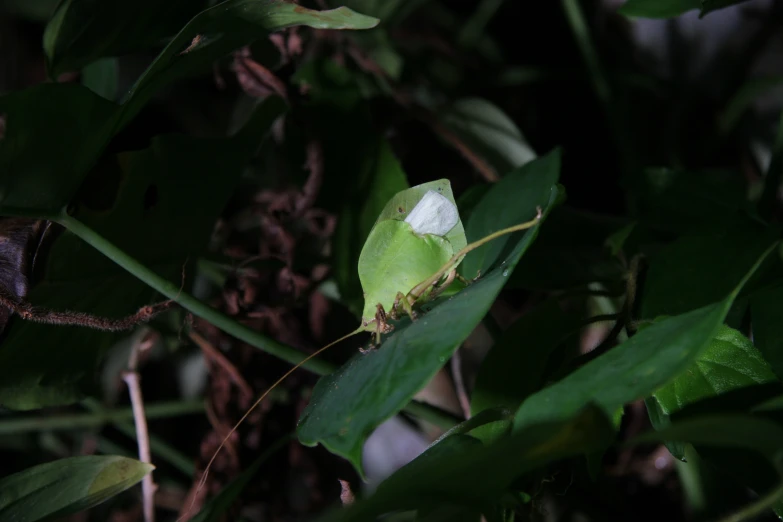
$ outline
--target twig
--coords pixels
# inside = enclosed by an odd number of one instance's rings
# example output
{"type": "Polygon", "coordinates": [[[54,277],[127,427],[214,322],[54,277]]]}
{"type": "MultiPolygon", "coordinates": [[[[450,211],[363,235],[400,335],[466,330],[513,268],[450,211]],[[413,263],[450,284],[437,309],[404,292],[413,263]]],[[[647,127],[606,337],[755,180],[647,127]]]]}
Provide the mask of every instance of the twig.
{"type": "Polygon", "coordinates": [[[458,348],[451,357],[451,365],[452,377],[454,382],[455,388],[464,416],[466,420],[470,418],[470,401],[467,392],[462,374],[461,356],[458,348]]]}
{"type": "MultiPolygon", "coordinates": [[[[128,370],[123,373],[122,378],[128,386],[135,424],[139,455],[139,460],[144,463],[152,464],[147,424],[144,410],[144,406],[140,383],[139,375],[137,371],[138,359],[140,352],[148,348],[148,344],[142,341],[134,344],[129,357],[128,370]]],[[[148,473],[142,480],[143,510],[145,522],[154,522],[155,518],[154,505],[154,495],[157,487],[153,480],[152,473],[148,473]]]]}
{"type": "Polygon", "coordinates": [[[174,301],[170,300],[142,307],[135,313],[123,318],[112,319],[81,312],[53,310],[33,305],[24,300],[18,299],[7,292],[4,288],[0,287],[0,306],[6,307],[23,319],[33,322],[62,326],[81,326],[99,330],[115,332],[128,330],[142,323],[147,322],[163,312],[173,307],[174,301]]]}

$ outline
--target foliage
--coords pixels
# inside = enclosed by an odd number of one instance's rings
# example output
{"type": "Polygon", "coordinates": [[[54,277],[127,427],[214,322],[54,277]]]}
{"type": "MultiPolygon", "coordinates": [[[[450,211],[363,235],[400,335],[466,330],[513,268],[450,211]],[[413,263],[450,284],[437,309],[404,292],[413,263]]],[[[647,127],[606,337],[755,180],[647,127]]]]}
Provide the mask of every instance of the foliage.
{"type": "Polygon", "coordinates": [[[541,4],[488,0],[457,6],[437,0],[313,2],[273,0],[176,1],[8,0],[1,2],[22,63],[38,77],[0,75],[0,456],[0,520],[44,520],[86,511],[84,520],[103,520],[151,508],[150,478],[158,484],[158,519],[253,519],[241,506],[260,507],[258,519],[472,521],[537,520],[554,507],[552,519],[731,520],[783,516],[783,248],[781,244],[783,132],[758,98],[779,84],[780,76],[758,77],[751,68],[783,21],[783,9],[774,3],[745,42],[719,41],[712,60],[698,54],[677,23],[745,12],[739,0],[628,0],[612,12],[600,3],[569,0],[541,4]],[[420,283],[466,244],[527,221],[539,208],[541,219],[530,228],[495,238],[465,255],[454,283],[412,317],[398,318],[372,349],[367,333],[310,359],[307,355],[369,320],[400,282],[379,277],[378,265],[397,267],[420,283]],[[403,220],[428,188],[440,190],[460,210],[456,226],[424,241],[403,220]],[[672,18],[669,61],[660,66],[638,51],[632,28],[672,18]],[[383,471],[371,441],[398,420],[405,434],[392,437],[387,453],[396,455],[408,435],[428,446],[383,471]],[[257,411],[247,408],[271,387],[257,411]]]}

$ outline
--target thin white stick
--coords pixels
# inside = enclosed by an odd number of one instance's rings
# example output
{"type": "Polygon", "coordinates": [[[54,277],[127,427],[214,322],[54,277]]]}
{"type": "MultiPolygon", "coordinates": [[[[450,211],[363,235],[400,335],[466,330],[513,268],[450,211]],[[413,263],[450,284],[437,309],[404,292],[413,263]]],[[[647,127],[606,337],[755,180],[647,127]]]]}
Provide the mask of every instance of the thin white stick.
{"type": "MultiPolygon", "coordinates": [[[[122,373],[122,377],[128,387],[132,408],[138,446],[139,461],[151,464],[151,455],[148,431],[139,376],[137,372],[138,352],[142,350],[142,342],[136,342],[133,347],[129,359],[128,370],[122,373]]],[[[143,513],[145,522],[155,522],[154,497],[157,487],[150,472],[142,479],[143,513]]]]}
{"type": "Polygon", "coordinates": [[[465,385],[462,373],[461,357],[458,348],[452,356],[451,361],[452,376],[457,394],[463,414],[466,420],[470,418],[470,402],[465,385]]]}

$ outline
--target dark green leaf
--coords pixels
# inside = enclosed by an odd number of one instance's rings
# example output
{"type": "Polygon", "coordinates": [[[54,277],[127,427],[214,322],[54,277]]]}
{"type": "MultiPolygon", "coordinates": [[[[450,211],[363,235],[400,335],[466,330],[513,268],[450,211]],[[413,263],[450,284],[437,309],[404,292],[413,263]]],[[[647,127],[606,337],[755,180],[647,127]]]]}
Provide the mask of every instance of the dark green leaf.
{"type": "Polygon", "coordinates": [[[783,427],[772,421],[747,415],[713,415],[679,421],[662,430],[648,432],[638,436],[626,443],[628,445],[666,441],[676,441],[715,446],[752,449],[759,452],[769,458],[776,460],[776,456],[783,448],[783,427]]]}
{"type": "Polygon", "coordinates": [[[303,25],[318,29],[369,29],[378,24],[378,19],[362,15],[344,7],[325,11],[315,11],[292,3],[275,0],[227,0],[199,13],[174,37],[141,76],[127,94],[123,102],[123,108],[116,126],[122,128],[158,90],[172,81],[206,70],[212,63],[234,50],[265,36],[271,32],[295,26],[303,25]]]}
{"type": "MultiPolygon", "coordinates": [[[[541,191],[525,191],[523,187],[525,183],[535,184],[546,183],[552,180],[556,182],[560,165],[560,151],[555,150],[533,162],[527,164],[504,177],[487,192],[479,204],[473,210],[465,231],[469,243],[476,241],[500,229],[518,224],[530,219],[530,210],[545,202],[541,191]],[[543,178],[543,181],[531,181],[535,177],[543,178]]],[[[508,253],[513,247],[508,247],[509,243],[513,245],[511,236],[502,236],[474,250],[467,255],[461,265],[460,272],[469,279],[488,272],[503,255],[508,253]]]]}
{"type": "MultiPolygon", "coordinates": [[[[366,437],[381,423],[402,409],[418,390],[426,384],[479,322],[493,302],[519,259],[536,236],[538,226],[523,234],[504,263],[452,298],[448,299],[415,322],[398,324],[395,332],[388,337],[379,349],[353,358],[335,373],[321,379],[314,390],[310,404],[302,415],[298,428],[298,437],[303,444],[314,445],[320,442],[329,450],[350,460],[357,469],[361,471],[361,448],[366,437]]],[[[491,210],[485,207],[514,207],[521,222],[533,216],[537,204],[548,210],[557,195],[554,186],[558,177],[560,155],[557,151],[524,166],[521,171],[505,178],[491,189],[475,210],[474,218],[481,215],[482,225],[490,227],[491,210]]],[[[496,216],[495,231],[508,225],[507,216],[496,216]]]]}
{"type": "MultiPolygon", "coordinates": [[[[155,137],[150,148],[111,157],[95,178],[89,179],[86,188],[97,188],[99,196],[112,195],[107,202],[86,191],[81,192],[81,204],[75,209],[76,217],[137,259],[171,280],[179,283],[185,260],[205,248],[215,221],[237,183],[244,166],[260,140],[285,107],[279,98],[270,98],[257,108],[244,128],[232,138],[200,139],[176,135],[155,137]]],[[[81,398],[94,373],[95,364],[117,335],[82,327],[65,327],[31,323],[15,318],[0,349],[0,404],[17,410],[71,403],[81,398]]],[[[72,234],[65,232],[51,246],[41,280],[31,291],[28,299],[34,304],[59,310],[68,309],[111,317],[123,317],[150,301],[154,294],[149,288],[72,234]]]]}
{"type": "Polygon", "coordinates": [[[137,483],[155,467],[137,460],[116,456],[81,456],[61,459],[50,463],[39,465],[0,479],[0,520],[28,522],[51,518],[60,518],[90,508],[127,489],[137,483]]]}
{"type": "Polygon", "coordinates": [[[664,414],[670,415],[687,405],[708,397],[719,395],[734,390],[758,384],[763,384],[775,381],[776,377],[760,353],[746,337],[734,329],[721,325],[718,331],[688,369],[653,394],[664,414]]]}
{"type": "Polygon", "coordinates": [[[65,72],[77,70],[101,58],[117,56],[159,45],[168,37],[174,34],[206,5],[205,0],[170,0],[163,2],[144,0],[130,2],[119,0],[66,0],[61,2],[53,13],[44,33],[43,44],[52,78],[65,72]]]}
{"type": "Polygon", "coordinates": [[[736,171],[700,171],[694,172],[659,168],[651,169],[646,170],[630,184],[633,213],[642,224],[651,228],[665,231],[681,233],[695,228],[720,227],[746,221],[749,216],[756,216],[753,206],[748,200],[746,182],[736,171]]]}
{"type": "Polygon", "coordinates": [[[614,437],[614,431],[608,419],[597,408],[587,408],[572,419],[564,422],[535,425],[490,445],[484,445],[465,435],[449,436],[433,446],[378,486],[376,491],[372,496],[349,507],[322,517],[321,522],[341,522],[373,520],[375,516],[394,510],[420,509],[447,502],[467,508],[483,508],[498,500],[513,480],[548,463],[602,449],[609,445],[614,437]]]}
{"type": "Polygon", "coordinates": [[[111,119],[117,106],[80,85],[70,84],[43,84],[0,97],[0,114],[5,116],[5,137],[0,142],[0,211],[6,215],[23,214],[38,217],[56,214],[68,203],[82,182],[84,176],[109,138],[112,124],[111,119]]]}
{"type": "MultiPolygon", "coordinates": [[[[346,191],[350,194],[341,211],[335,233],[335,253],[334,257],[335,275],[343,302],[360,317],[364,300],[356,271],[361,250],[379,215],[388,201],[398,192],[408,188],[406,176],[394,155],[387,141],[379,137],[371,137],[357,155],[363,162],[346,191]]],[[[351,142],[351,149],[357,144],[351,142]]],[[[341,162],[340,167],[345,168],[345,164],[341,162]]]]}
{"type": "Polygon", "coordinates": [[[483,361],[474,386],[471,403],[471,410],[474,415],[487,408],[504,407],[516,409],[526,397],[538,390],[544,383],[546,365],[553,350],[559,346],[563,339],[579,329],[581,323],[579,314],[564,312],[557,300],[549,300],[530,311],[509,327],[497,341],[483,361]]]}
{"type": "Polygon", "coordinates": [[[783,286],[777,285],[763,290],[750,297],[750,301],[753,335],[754,340],[756,345],[779,378],[783,378],[783,321],[781,321],[781,311],[783,307],[783,286]]]}
{"type": "Polygon", "coordinates": [[[566,289],[593,282],[622,283],[624,270],[622,265],[606,245],[607,238],[628,226],[626,221],[576,210],[562,205],[554,210],[539,238],[523,259],[509,282],[510,286],[531,289],[566,289]]]}
{"type": "MultiPolygon", "coordinates": [[[[655,430],[661,431],[671,424],[671,418],[662,411],[661,407],[654,397],[647,397],[644,402],[646,407],[651,424],[655,430]]],[[[686,444],[680,441],[666,441],[665,444],[670,453],[676,458],[682,461],[686,459],[686,444]]]]}
{"type": "Polygon", "coordinates": [[[560,381],[529,397],[517,411],[514,428],[519,429],[532,423],[567,418],[589,403],[595,403],[610,413],[624,404],[647,396],[688,368],[716,334],[738,292],[770,252],[771,248],[762,254],[740,283],[721,301],[681,315],[666,318],[642,329],[632,337],[611,350],[586,364],[560,381]]]}
{"type": "Polygon", "coordinates": [[[660,315],[674,315],[707,305],[723,298],[737,283],[776,238],[775,231],[758,226],[754,223],[744,220],[726,226],[692,231],[667,246],[652,257],[644,284],[640,314],[642,318],[652,319],[660,315]]]}
{"type": "Polygon", "coordinates": [[[103,98],[113,101],[117,98],[118,78],[118,63],[116,58],[104,58],[96,61],[82,68],[81,83],[103,98]]]}

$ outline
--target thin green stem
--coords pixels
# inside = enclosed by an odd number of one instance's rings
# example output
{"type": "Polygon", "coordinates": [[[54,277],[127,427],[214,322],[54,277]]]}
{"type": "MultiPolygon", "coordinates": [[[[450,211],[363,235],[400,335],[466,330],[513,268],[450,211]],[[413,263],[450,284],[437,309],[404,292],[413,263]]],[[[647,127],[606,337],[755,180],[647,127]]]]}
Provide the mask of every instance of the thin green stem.
{"type": "Polygon", "coordinates": [[[718,522],[740,522],[753,519],[773,508],[778,501],[783,497],[783,483],[780,483],[771,491],[760,497],[757,501],[722,519],[718,522]]]}
{"type": "MultiPolygon", "coordinates": [[[[99,411],[91,413],[28,417],[4,420],[0,421],[0,435],[14,434],[24,432],[50,430],[68,430],[98,427],[108,423],[132,419],[133,415],[131,408],[99,411]]],[[[147,418],[164,418],[204,412],[203,401],[183,401],[152,404],[146,407],[147,418]]]]}
{"type": "MultiPolygon", "coordinates": [[[[154,456],[170,464],[182,473],[188,478],[192,478],[195,472],[195,467],[193,459],[182,453],[174,447],[161,438],[151,433],[148,435],[151,451],[154,456]]],[[[111,423],[115,428],[131,439],[136,441],[136,431],[133,423],[121,420],[117,420],[111,423]]],[[[107,410],[95,399],[89,398],[82,402],[84,406],[89,410],[96,413],[102,413],[107,410]]],[[[150,420],[149,410],[150,406],[145,406],[145,416],[150,420]]]]}
{"type": "Polygon", "coordinates": [[[412,401],[405,407],[404,411],[410,414],[418,417],[431,423],[444,430],[449,430],[464,420],[451,413],[428,404],[416,401],[412,401]]]}
{"type": "MultiPolygon", "coordinates": [[[[216,310],[180,289],[177,285],[163,278],[117,247],[88,226],[71,216],[64,214],[56,220],[67,229],[123,268],[160,293],[194,314],[233,336],[269,354],[295,365],[303,361],[307,355],[258,333],[216,310]]],[[[334,366],[319,360],[309,360],[302,366],[318,374],[324,375],[334,370],[334,366]]]]}
{"type": "MultiPolygon", "coordinates": [[[[229,334],[271,355],[295,365],[302,363],[300,367],[319,375],[326,375],[334,372],[337,367],[326,361],[316,359],[266,337],[239,323],[188,294],[172,283],[166,280],[120,249],[94,230],[72,216],[64,213],[53,220],[57,222],[133,275],[151,287],[199,317],[209,322],[229,334]]],[[[406,407],[405,411],[442,426],[446,421],[442,411],[427,404],[412,402],[406,407]]]]}
{"type": "Polygon", "coordinates": [[[416,286],[407,295],[417,298],[423,294],[427,289],[431,287],[460,262],[465,255],[479,247],[499,237],[516,232],[529,229],[538,224],[542,218],[542,212],[539,206],[536,217],[529,221],[500,230],[486,236],[464,247],[458,252],[437,271],[432,276],[416,286]]]}

